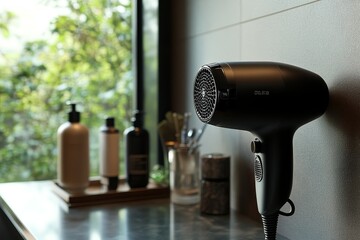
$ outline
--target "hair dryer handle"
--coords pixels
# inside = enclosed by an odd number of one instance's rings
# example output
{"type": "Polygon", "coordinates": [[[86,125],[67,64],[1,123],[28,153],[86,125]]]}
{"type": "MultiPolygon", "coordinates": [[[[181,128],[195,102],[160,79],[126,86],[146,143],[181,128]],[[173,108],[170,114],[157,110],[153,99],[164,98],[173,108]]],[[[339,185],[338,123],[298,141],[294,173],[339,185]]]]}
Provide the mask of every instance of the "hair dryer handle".
{"type": "Polygon", "coordinates": [[[251,147],[255,155],[255,160],[254,164],[256,188],[256,194],[258,210],[261,215],[268,215],[278,213],[281,208],[289,199],[292,187],[293,171],[293,164],[292,141],[294,131],[288,130],[280,130],[276,131],[273,131],[269,134],[255,134],[259,136],[252,142],[251,147]]]}

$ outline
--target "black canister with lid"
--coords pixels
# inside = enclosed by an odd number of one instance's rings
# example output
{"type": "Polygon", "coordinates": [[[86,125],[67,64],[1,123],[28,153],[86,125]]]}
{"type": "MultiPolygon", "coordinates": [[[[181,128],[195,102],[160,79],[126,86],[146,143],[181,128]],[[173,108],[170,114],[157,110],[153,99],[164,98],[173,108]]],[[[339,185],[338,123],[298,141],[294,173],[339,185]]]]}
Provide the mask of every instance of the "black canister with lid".
{"type": "Polygon", "coordinates": [[[217,153],[213,153],[201,156],[201,198],[200,207],[201,213],[207,214],[220,215],[228,214],[230,207],[230,157],[223,154],[217,153]]]}

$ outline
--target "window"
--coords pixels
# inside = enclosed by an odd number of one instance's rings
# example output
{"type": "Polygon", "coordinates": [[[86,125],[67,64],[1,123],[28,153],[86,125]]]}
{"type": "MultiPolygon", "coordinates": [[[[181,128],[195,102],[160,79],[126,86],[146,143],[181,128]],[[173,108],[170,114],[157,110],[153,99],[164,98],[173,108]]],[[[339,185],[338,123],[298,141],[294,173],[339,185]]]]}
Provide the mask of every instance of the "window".
{"type": "Polygon", "coordinates": [[[143,0],[143,5],[144,9],[143,16],[143,29],[144,37],[143,35],[144,61],[144,86],[146,90],[144,93],[144,108],[146,112],[145,119],[145,128],[149,131],[150,137],[150,158],[155,165],[158,154],[158,150],[157,146],[158,142],[158,138],[157,127],[152,126],[157,126],[158,120],[158,106],[157,101],[153,101],[150,99],[158,99],[158,50],[158,2],[151,0],[143,0]]]}
{"type": "MultiPolygon", "coordinates": [[[[131,10],[132,0],[91,0],[87,1],[77,0],[48,1],[40,0],[13,0],[0,2],[0,169],[0,182],[51,179],[56,178],[56,132],[58,127],[67,120],[68,107],[64,103],[70,100],[80,103],[81,121],[90,129],[91,167],[91,175],[98,175],[98,129],[103,123],[104,116],[115,116],[116,125],[121,132],[130,125],[129,120],[133,110],[134,85],[131,71],[132,59],[131,10]]],[[[124,167],[119,168],[124,172],[124,167]]]]}

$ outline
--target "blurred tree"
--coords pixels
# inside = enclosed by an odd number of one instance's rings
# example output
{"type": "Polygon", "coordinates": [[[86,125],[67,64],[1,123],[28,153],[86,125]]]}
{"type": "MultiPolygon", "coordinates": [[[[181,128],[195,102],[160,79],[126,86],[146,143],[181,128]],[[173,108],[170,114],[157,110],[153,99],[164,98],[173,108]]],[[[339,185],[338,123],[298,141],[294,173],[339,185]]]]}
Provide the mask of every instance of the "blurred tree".
{"type": "MultiPolygon", "coordinates": [[[[114,116],[117,120],[117,127],[122,131],[129,125],[128,120],[132,109],[133,83],[131,71],[131,1],[107,0],[67,0],[68,14],[55,17],[52,23],[50,39],[41,39],[26,43],[20,55],[6,54],[0,51],[0,100],[1,104],[0,119],[0,181],[20,181],[56,178],[56,161],[57,157],[56,140],[56,134],[58,126],[67,120],[67,109],[65,102],[70,100],[80,103],[82,115],[81,122],[90,128],[91,136],[91,161],[92,175],[98,175],[98,153],[97,149],[98,129],[103,123],[104,116],[114,116]]],[[[15,16],[11,13],[0,14],[0,37],[6,37],[12,34],[8,28],[15,16]]],[[[47,1],[53,5],[58,1],[47,1]]]]}

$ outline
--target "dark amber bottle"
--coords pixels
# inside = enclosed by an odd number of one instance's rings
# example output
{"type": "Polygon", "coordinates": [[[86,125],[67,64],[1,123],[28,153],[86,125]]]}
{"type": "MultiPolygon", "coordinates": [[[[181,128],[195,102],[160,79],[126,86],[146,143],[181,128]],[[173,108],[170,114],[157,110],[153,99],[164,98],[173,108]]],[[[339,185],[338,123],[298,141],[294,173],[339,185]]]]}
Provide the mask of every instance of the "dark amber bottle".
{"type": "Polygon", "coordinates": [[[132,188],[140,188],[148,186],[149,174],[149,135],[148,131],[143,128],[143,112],[136,111],[132,119],[133,126],[126,129],[124,133],[125,147],[126,176],[128,185],[132,188]]]}

